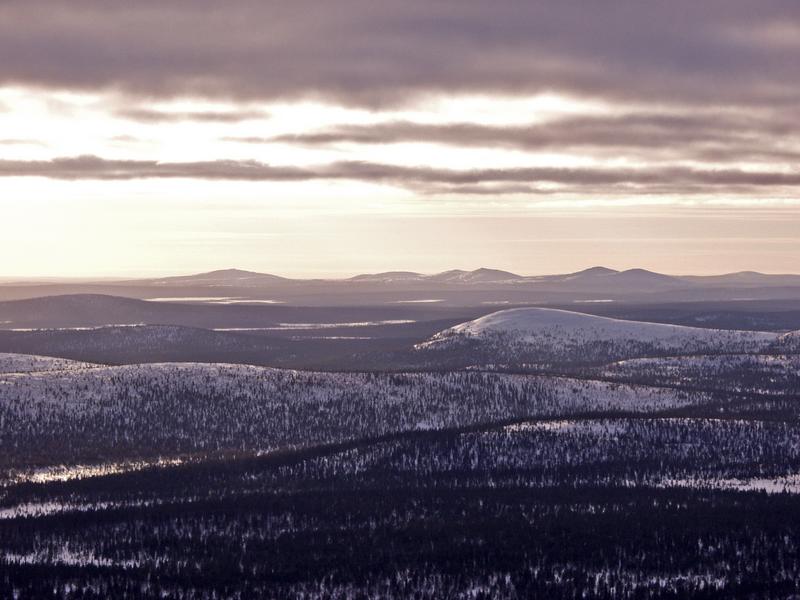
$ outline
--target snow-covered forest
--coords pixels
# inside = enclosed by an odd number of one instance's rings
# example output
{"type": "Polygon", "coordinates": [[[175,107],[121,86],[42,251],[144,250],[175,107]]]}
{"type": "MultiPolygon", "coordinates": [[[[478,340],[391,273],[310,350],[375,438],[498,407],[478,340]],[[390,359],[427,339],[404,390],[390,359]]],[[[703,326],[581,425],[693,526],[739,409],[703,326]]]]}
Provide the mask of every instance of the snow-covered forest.
{"type": "Polygon", "coordinates": [[[0,596],[18,598],[332,598],[621,598],[740,597],[757,590],[777,597],[799,592],[800,373],[794,333],[731,331],[620,321],[531,308],[531,312],[505,311],[443,331],[402,356],[411,367],[327,372],[221,363],[153,363],[116,366],[31,355],[0,353],[0,596]]]}

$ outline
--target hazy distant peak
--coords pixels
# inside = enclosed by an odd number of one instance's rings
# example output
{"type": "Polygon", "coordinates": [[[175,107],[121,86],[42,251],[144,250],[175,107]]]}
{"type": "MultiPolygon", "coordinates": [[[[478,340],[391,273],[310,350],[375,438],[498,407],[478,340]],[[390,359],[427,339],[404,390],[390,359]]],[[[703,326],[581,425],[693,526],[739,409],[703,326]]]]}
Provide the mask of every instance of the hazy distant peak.
{"type": "Polygon", "coordinates": [[[739,271],[727,274],[727,276],[732,277],[749,277],[753,276],[758,277],[762,277],[766,274],[756,271],[750,270],[742,270],[744,271],[739,271]]]}
{"type": "Polygon", "coordinates": [[[619,272],[619,271],[609,268],[602,266],[595,266],[576,272],[575,272],[568,275],[572,277],[593,276],[611,275],[619,272]]]}
{"type": "Polygon", "coordinates": [[[633,268],[625,270],[618,272],[621,274],[634,275],[649,276],[653,276],[666,277],[668,276],[656,272],[641,268],[633,268]]]}
{"type": "Polygon", "coordinates": [[[188,276],[194,278],[206,278],[210,279],[214,278],[225,279],[246,279],[257,278],[261,279],[265,278],[276,279],[285,279],[285,278],[275,275],[264,273],[244,270],[233,268],[227,269],[217,270],[188,276]]]}
{"type": "Polygon", "coordinates": [[[449,279],[457,277],[462,277],[469,272],[459,269],[451,269],[432,275],[430,275],[429,278],[434,280],[443,279],[449,279]]]}
{"type": "Polygon", "coordinates": [[[659,273],[645,269],[639,268],[633,268],[615,273],[614,277],[625,278],[635,278],[643,280],[672,280],[677,279],[672,276],[659,273]]]}
{"type": "Polygon", "coordinates": [[[266,274],[257,272],[244,270],[235,268],[230,268],[228,269],[221,269],[193,275],[193,276],[200,277],[214,276],[221,277],[238,277],[261,276],[266,274]]]}
{"type": "Polygon", "coordinates": [[[592,281],[598,279],[602,279],[619,273],[618,271],[602,266],[595,266],[579,271],[563,275],[546,276],[542,279],[549,280],[557,280],[575,282],[579,282],[588,280],[592,281]]]}
{"type": "Polygon", "coordinates": [[[243,270],[234,268],[231,268],[183,276],[168,277],[151,280],[154,284],[161,285],[174,284],[183,285],[214,284],[232,286],[250,286],[269,282],[274,283],[291,281],[289,279],[275,275],[264,273],[243,270]]]}
{"type": "Polygon", "coordinates": [[[723,288],[746,287],[753,288],[776,287],[793,287],[800,286],[800,275],[796,274],[767,274],[755,271],[740,271],[719,275],[697,276],[684,276],[680,279],[699,285],[711,285],[723,288]]]}
{"type": "Polygon", "coordinates": [[[501,277],[507,279],[521,279],[522,276],[508,271],[490,268],[479,268],[471,272],[471,274],[476,277],[501,277]]]}
{"type": "Polygon", "coordinates": [[[384,282],[423,280],[425,276],[417,272],[405,271],[390,271],[371,274],[361,274],[352,277],[348,280],[353,281],[384,282]]]}
{"type": "Polygon", "coordinates": [[[510,272],[497,269],[485,268],[479,268],[472,271],[467,271],[458,269],[450,270],[430,276],[429,279],[432,281],[454,283],[487,283],[522,279],[521,276],[510,272]]]}

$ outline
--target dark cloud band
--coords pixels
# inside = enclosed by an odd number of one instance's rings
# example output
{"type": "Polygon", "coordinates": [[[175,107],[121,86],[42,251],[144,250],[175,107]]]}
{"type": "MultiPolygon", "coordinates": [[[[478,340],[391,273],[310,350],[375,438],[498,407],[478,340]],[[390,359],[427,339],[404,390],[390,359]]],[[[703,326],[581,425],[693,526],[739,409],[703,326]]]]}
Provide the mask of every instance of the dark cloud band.
{"type": "Polygon", "coordinates": [[[706,170],[676,167],[631,169],[597,168],[529,168],[459,170],[422,167],[409,167],[367,162],[338,162],[316,167],[275,166],[254,161],[234,161],[230,160],[172,163],[141,160],[107,160],[93,155],[44,161],[0,161],[0,177],[43,177],[62,180],[113,180],[186,178],[190,179],[265,182],[326,180],[351,180],[402,187],[421,192],[491,193],[497,194],[522,193],[553,193],[552,185],[561,186],[571,192],[593,194],[620,192],[641,194],[738,192],[762,189],[796,191],[800,186],[800,172],[769,171],[757,172],[733,169],[706,170]]]}
{"type": "Polygon", "coordinates": [[[221,5],[211,0],[168,0],[163,2],[43,1],[10,0],[0,3],[0,83],[88,90],[111,89],[142,96],[207,95],[232,99],[284,99],[306,97],[372,105],[396,103],[431,93],[517,94],[550,91],[636,102],[683,103],[697,106],[796,105],[800,67],[795,46],[787,46],[787,26],[797,22],[798,10],[796,0],[676,0],[658,3],[612,0],[599,4],[576,1],[487,2],[476,0],[377,2],[369,0],[340,0],[336,2],[236,0],[221,5]]]}
{"type": "Polygon", "coordinates": [[[601,158],[626,152],[640,159],[692,159],[711,162],[760,161],[797,161],[800,156],[797,140],[800,127],[795,114],[770,114],[757,117],[749,114],[658,114],[638,113],[595,117],[574,117],[533,125],[514,125],[498,126],[470,123],[430,124],[402,121],[363,125],[345,125],[319,131],[271,138],[248,137],[230,138],[225,140],[252,144],[277,142],[313,146],[337,144],[435,143],[461,147],[489,147],[520,150],[530,152],[540,151],[589,154],[601,158]]]}

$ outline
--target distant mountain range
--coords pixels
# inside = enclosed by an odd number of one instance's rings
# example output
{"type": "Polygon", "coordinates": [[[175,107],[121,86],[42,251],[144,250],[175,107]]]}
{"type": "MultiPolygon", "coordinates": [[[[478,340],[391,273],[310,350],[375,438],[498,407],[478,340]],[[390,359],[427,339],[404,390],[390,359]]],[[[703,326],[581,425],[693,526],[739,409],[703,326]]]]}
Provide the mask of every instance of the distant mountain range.
{"type": "Polygon", "coordinates": [[[441,284],[463,286],[488,285],[549,287],[554,286],[572,289],[649,289],[669,287],[722,286],[800,286],[800,275],[793,274],[777,275],[747,271],[707,276],[677,276],[663,274],[639,268],[620,271],[600,266],[596,266],[573,273],[537,276],[525,276],[499,269],[481,268],[470,271],[455,269],[433,274],[425,274],[409,271],[392,271],[358,275],[341,279],[295,279],[269,274],[236,269],[218,270],[199,274],[151,279],[143,279],[112,282],[116,286],[143,285],[163,287],[184,286],[206,286],[248,288],[283,288],[287,287],[335,285],[342,286],[372,284],[401,287],[411,285],[441,284]]]}
{"type": "Polygon", "coordinates": [[[199,274],[155,279],[126,281],[119,284],[146,283],[153,285],[183,285],[214,284],[223,286],[250,287],[314,284],[329,284],[378,283],[390,285],[406,285],[410,283],[435,283],[461,285],[487,284],[520,285],[553,285],[593,288],[606,288],[610,286],[638,287],[665,286],[685,287],[698,285],[749,286],[800,286],[800,274],[766,274],[749,271],[707,276],[677,276],[663,274],[639,268],[620,271],[600,266],[596,266],[572,273],[540,276],[525,276],[499,269],[481,268],[470,271],[455,269],[433,274],[425,274],[408,271],[393,271],[359,275],[343,279],[294,279],[268,274],[235,269],[220,270],[199,274]]]}
{"type": "Polygon", "coordinates": [[[141,299],[190,303],[268,303],[313,306],[333,306],[382,305],[396,303],[435,303],[464,306],[511,304],[585,302],[721,301],[728,300],[800,299],[800,274],[765,274],[748,271],[709,276],[674,276],[641,269],[618,270],[597,266],[573,273],[536,276],[525,276],[498,269],[452,270],[434,274],[400,271],[364,274],[342,279],[296,279],[237,269],[228,269],[183,276],[116,281],[10,282],[0,284],[0,301],[66,294],[101,294],[141,299]]]}

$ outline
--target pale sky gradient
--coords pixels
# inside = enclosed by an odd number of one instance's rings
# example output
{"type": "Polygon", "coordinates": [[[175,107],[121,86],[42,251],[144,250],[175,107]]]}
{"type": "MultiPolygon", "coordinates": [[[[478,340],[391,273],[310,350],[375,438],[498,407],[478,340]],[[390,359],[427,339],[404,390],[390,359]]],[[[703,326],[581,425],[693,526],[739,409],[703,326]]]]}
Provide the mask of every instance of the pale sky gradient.
{"type": "Polygon", "coordinates": [[[427,272],[487,266],[528,274],[567,272],[599,264],[617,268],[641,267],[681,274],[737,271],[800,272],[800,60],[800,7],[794,2],[751,1],[648,3],[427,3],[377,4],[353,0],[329,4],[239,2],[219,9],[206,1],[129,4],[10,1],[0,7],[0,276],[130,276],[172,274],[235,267],[293,276],[331,276],[399,269],[427,272]]]}

